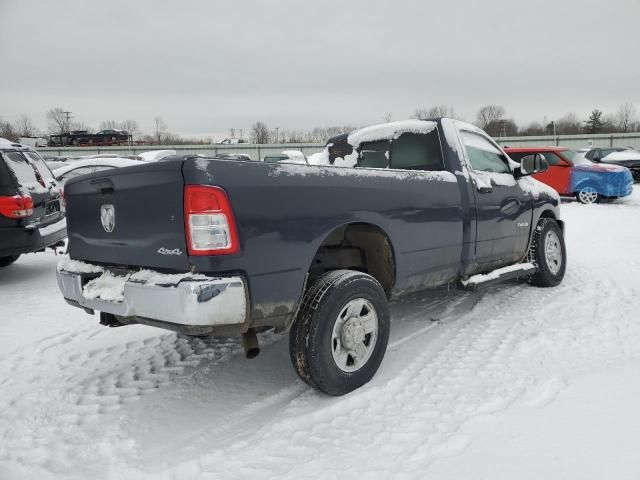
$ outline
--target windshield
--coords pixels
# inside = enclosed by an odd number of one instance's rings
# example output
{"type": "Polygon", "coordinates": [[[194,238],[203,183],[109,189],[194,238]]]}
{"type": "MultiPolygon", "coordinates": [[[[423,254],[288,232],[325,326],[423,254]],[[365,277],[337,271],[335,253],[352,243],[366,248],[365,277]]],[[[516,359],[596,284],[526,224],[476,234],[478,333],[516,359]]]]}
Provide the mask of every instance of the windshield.
{"type": "Polygon", "coordinates": [[[594,163],[585,157],[585,153],[581,152],[578,152],[574,150],[566,150],[561,152],[562,156],[567,160],[574,165],[591,165],[594,163]]]}

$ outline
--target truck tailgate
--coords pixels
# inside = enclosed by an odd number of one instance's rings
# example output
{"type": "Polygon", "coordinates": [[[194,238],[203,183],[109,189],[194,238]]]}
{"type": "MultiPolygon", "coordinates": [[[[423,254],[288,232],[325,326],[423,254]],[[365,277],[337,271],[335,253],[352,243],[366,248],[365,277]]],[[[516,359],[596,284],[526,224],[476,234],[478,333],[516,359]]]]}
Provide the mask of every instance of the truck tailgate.
{"type": "Polygon", "coordinates": [[[170,161],[104,171],[69,181],[65,186],[65,197],[67,208],[70,256],[75,259],[114,265],[133,266],[181,271],[187,271],[189,267],[183,221],[183,181],[181,161],[170,161]]]}

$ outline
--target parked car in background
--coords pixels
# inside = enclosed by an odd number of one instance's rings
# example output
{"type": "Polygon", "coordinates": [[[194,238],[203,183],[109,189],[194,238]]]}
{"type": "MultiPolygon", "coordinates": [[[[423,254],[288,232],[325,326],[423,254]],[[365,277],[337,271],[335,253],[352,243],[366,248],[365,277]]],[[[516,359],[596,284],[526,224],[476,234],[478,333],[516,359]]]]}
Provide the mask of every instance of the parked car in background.
{"type": "Polygon", "coordinates": [[[577,152],[564,147],[508,147],[504,149],[512,159],[518,162],[525,156],[538,153],[543,155],[549,166],[548,170],[533,176],[538,180],[554,188],[561,196],[575,197],[581,202],[587,204],[596,203],[604,199],[613,199],[627,196],[631,194],[633,189],[633,178],[629,169],[621,166],[594,163],[577,152]]]}
{"type": "Polygon", "coordinates": [[[0,267],[4,267],[16,261],[21,254],[36,252],[60,245],[66,236],[66,227],[63,201],[59,186],[52,173],[38,153],[26,146],[0,138],[0,267]]]}
{"type": "Polygon", "coordinates": [[[67,180],[78,176],[112,169],[138,165],[146,163],[140,160],[135,160],[124,158],[99,158],[87,159],[68,163],[65,165],[53,171],[54,176],[59,183],[63,186],[67,180]]]}
{"type": "Polygon", "coordinates": [[[628,147],[620,147],[616,148],[610,148],[606,149],[598,148],[591,149],[584,154],[586,158],[596,163],[603,163],[623,166],[627,168],[631,171],[635,182],[640,182],[640,152],[628,147]]]}
{"type": "Polygon", "coordinates": [[[170,156],[176,155],[176,150],[152,150],[150,151],[142,152],[137,154],[137,158],[138,157],[145,161],[150,162],[158,161],[170,156]]]}
{"type": "Polygon", "coordinates": [[[288,151],[283,151],[279,154],[270,154],[265,156],[263,160],[266,163],[278,163],[301,164],[308,164],[307,160],[304,154],[300,151],[290,150],[286,150],[288,151]]]}
{"type": "Polygon", "coordinates": [[[17,143],[30,147],[34,149],[41,147],[48,147],[48,139],[41,137],[21,137],[17,139],[17,143]]]}
{"type": "Polygon", "coordinates": [[[48,144],[50,147],[81,146],[102,146],[126,144],[132,141],[132,137],[127,131],[121,130],[106,129],[94,134],[90,133],[86,130],[76,130],[55,135],[50,135],[48,144]]]}

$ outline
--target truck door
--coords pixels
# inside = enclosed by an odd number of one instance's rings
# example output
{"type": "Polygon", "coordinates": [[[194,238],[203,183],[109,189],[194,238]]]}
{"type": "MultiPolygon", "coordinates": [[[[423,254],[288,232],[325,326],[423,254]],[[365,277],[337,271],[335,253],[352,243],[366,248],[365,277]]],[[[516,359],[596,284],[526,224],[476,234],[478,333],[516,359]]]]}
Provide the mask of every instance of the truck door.
{"type": "Polygon", "coordinates": [[[493,268],[518,261],[526,254],[532,217],[532,202],[531,195],[523,190],[515,180],[505,154],[490,138],[475,131],[460,130],[460,134],[473,183],[476,211],[476,233],[475,256],[476,262],[480,269],[493,268]]]}

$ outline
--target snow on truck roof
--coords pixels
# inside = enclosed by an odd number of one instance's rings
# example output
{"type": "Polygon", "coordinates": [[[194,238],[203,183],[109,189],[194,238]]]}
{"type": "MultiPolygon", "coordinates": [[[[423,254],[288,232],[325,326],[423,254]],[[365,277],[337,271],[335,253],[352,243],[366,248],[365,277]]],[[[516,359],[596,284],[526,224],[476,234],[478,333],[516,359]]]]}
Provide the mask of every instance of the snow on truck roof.
{"type": "Polygon", "coordinates": [[[436,123],[432,121],[419,120],[415,119],[411,119],[380,124],[367,127],[355,131],[348,135],[347,140],[350,145],[356,150],[361,143],[382,140],[390,140],[398,137],[404,133],[420,133],[425,134],[430,132],[436,128],[436,123]]]}

